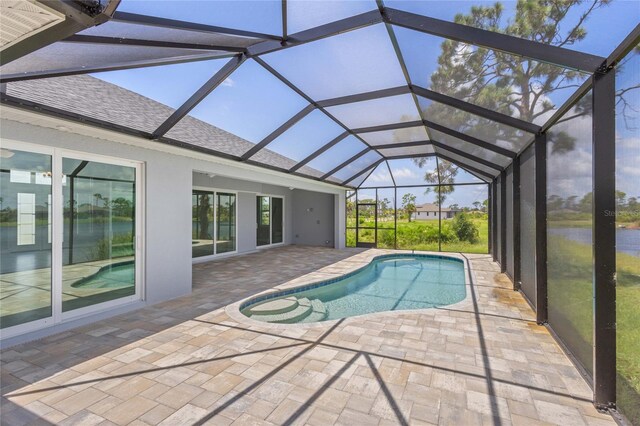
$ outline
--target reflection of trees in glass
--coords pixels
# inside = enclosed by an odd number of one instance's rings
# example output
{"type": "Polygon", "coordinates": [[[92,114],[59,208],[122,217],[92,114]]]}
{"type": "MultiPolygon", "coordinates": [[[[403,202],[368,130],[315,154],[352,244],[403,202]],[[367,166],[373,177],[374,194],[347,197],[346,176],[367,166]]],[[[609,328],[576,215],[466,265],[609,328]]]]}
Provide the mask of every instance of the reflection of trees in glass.
{"type": "Polygon", "coordinates": [[[198,239],[210,239],[211,237],[208,232],[209,228],[209,209],[210,211],[209,195],[205,194],[198,195],[199,199],[197,207],[197,212],[198,220],[200,225],[199,230],[199,234],[198,239]]]}
{"type": "Polygon", "coordinates": [[[112,201],[111,202],[111,207],[115,216],[126,217],[131,217],[133,213],[133,203],[129,200],[122,197],[119,197],[112,201]]]}
{"type": "MultiPolygon", "coordinates": [[[[526,121],[533,122],[544,117],[556,107],[551,97],[554,92],[577,87],[586,76],[578,72],[506,53],[469,45],[453,40],[447,40],[442,43],[438,62],[440,66],[431,76],[431,89],[526,121]]],[[[547,44],[564,47],[569,47],[588,36],[584,24],[596,10],[607,5],[611,0],[557,0],[535,1],[518,0],[515,18],[506,22],[503,18],[503,7],[500,2],[490,6],[473,6],[469,14],[457,14],[454,22],[547,44]],[[571,25],[565,19],[577,8],[584,9],[575,23],[571,25]]],[[[482,120],[465,112],[433,103],[425,109],[426,116],[434,121],[444,123],[453,128],[464,132],[472,129],[474,135],[490,142],[497,140],[517,141],[518,132],[511,128],[486,120],[482,120]]]]}

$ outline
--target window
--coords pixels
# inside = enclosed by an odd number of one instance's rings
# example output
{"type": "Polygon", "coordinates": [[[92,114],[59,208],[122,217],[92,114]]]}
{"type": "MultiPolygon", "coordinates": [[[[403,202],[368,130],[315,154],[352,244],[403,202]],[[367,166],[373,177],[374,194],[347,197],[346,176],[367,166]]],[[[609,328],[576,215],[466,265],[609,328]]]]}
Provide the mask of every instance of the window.
{"type": "Polygon", "coordinates": [[[192,257],[194,258],[232,252],[236,251],[236,193],[194,190],[192,194],[192,257]]]}
{"type": "Polygon", "coordinates": [[[264,246],[283,243],[284,239],[284,227],[283,229],[284,209],[283,198],[279,197],[263,196],[258,195],[257,198],[256,208],[257,216],[257,246],[264,246]]]}

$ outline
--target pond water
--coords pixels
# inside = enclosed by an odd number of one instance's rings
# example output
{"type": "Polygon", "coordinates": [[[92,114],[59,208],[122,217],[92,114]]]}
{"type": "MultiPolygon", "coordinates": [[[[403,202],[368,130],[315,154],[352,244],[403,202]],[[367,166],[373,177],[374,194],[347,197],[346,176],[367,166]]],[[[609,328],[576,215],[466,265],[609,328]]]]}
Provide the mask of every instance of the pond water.
{"type": "MultiPolygon", "coordinates": [[[[618,228],[616,231],[616,240],[617,252],[627,253],[633,256],[640,257],[640,230],[636,229],[618,228]]],[[[562,236],[568,239],[586,244],[592,244],[592,232],[591,228],[568,227],[569,228],[556,228],[548,227],[549,234],[562,236]]]]}

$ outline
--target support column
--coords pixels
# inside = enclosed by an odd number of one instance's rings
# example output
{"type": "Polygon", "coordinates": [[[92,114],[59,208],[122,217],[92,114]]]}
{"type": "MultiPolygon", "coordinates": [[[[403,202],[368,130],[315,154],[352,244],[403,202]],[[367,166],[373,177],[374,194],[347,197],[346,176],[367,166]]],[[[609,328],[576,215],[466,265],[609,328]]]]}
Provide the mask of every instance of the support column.
{"type": "Polygon", "coordinates": [[[536,227],[536,305],[536,320],[538,324],[544,324],[548,322],[547,295],[547,190],[547,176],[546,172],[547,162],[547,149],[546,145],[547,139],[546,133],[536,134],[534,145],[535,155],[535,205],[536,227]]]}
{"type": "Polygon", "coordinates": [[[501,195],[500,198],[501,202],[499,207],[501,220],[500,223],[500,254],[499,252],[500,259],[501,271],[502,273],[506,272],[507,260],[507,224],[506,217],[507,213],[506,188],[507,187],[506,180],[506,171],[503,170],[500,175],[500,182],[501,180],[500,191],[501,195]]]}
{"type": "Polygon", "coordinates": [[[513,181],[512,188],[513,192],[512,197],[512,203],[513,217],[512,224],[513,228],[512,232],[513,238],[513,277],[514,291],[518,291],[521,286],[521,262],[520,211],[520,155],[513,160],[513,181]]]}
{"type": "Polygon", "coordinates": [[[493,261],[497,261],[498,259],[497,241],[498,235],[497,219],[498,215],[497,198],[497,182],[495,178],[492,182],[492,191],[491,189],[492,197],[491,204],[492,218],[491,222],[492,232],[492,249],[493,261]]]}
{"type": "Polygon", "coordinates": [[[345,248],[346,244],[346,192],[334,195],[334,248],[339,249],[345,248]]]}
{"type": "Polygon", "coordinates": [[[594,405],[600,409],[615,408],[616,396],[616,259],[615,214],[616,210],[615,191],[615,71],[611,69],[604,73],[595,73],[592,92],[593,112],[592,126],[593,190],[593,260],[594,264],[593,281],[594,308],[593,319],[594,340],[593,353],[594,405]]]}
{"type": "Polygon", "coordinates": [[[488,253],[492,255],[494,246],[493,243],[493,211],[492,212],[493,204],[493,192],[492,194],[493,187],[493,183],[487,183],[487,193],[488,197],[487,201],[488,229],[488,253]]]}

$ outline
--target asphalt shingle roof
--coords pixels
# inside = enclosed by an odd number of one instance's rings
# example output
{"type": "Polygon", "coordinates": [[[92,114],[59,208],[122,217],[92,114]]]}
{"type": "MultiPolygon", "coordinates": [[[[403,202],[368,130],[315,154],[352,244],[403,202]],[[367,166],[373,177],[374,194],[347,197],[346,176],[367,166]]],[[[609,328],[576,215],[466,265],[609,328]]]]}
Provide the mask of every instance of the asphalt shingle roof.
{"type": "MultiPolygon", "coordinates": [[[[13,82],[7,84],[7,95],[67,111],[110,123],[149,133],[154,131],[173,113],[174,109],[161,103],[116,85],[88,75],[74,75],[61,77],[13,82]]],[[[253,147],[253,143],[217,127],[190,116],[185,116],[165,135],[169,138],[191,145],[216,151],[238,157],[253,147]]],[[[262,149],[251,159],[279,168],[288,169],[295,165],[295,161],[267,149],[262,149]]],[[[310,176],[318,177],[324,174],[306,166],[299,171],[310,176]]]]}

